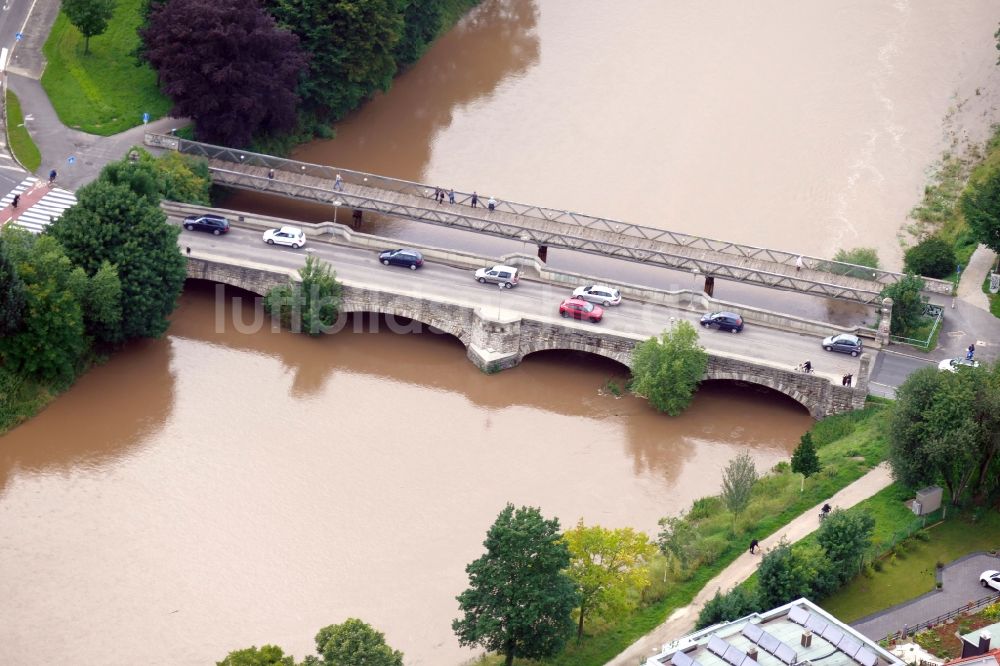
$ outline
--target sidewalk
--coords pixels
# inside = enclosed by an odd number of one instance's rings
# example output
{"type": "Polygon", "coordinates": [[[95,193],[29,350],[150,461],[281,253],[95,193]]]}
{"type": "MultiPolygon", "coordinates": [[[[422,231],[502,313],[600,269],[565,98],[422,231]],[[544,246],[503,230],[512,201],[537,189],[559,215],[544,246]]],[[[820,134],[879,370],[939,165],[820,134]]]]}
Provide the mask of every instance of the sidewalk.
{"type": "MultiPolygon", "coordinates": [[[[705,586],[688,606],[677,610],[661,625],[634,643],[612,660],[608,662],[608,666],[635,666],[651,655],[660,651],[663,645],[692,631],[701,608],[720,590],[724,593],[750,577],[754,573],[761,557],[760,553],[753,555],[745,552],[705,586]]],[[[890,470],[887,464],[883,463],[836,494],[829,502],[835,508],[848,508],[872,496],[892,483],[890,470]]],[[[775,547],[783,538],[790,542],[798,541],[817,529],[819,525],[818,516],[822,503],[800,515],[783,528],[760,542],[763,550],[775,547]]]]}
{"type": "Polygon", "coordinates": [[[996,260],[997,256],[995,252],[981,244],[973,253],[968,265],[962,273],[957,290],[957,299],[989,312],[989,302],[986,295],[982,290],[982,285],[989,275],[990,271],[996,260]]]}

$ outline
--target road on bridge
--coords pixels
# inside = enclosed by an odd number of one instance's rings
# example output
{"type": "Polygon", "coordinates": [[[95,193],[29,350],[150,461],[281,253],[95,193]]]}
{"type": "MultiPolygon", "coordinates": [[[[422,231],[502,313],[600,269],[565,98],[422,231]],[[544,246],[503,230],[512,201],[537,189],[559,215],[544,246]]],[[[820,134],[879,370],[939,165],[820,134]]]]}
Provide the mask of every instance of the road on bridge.
{"type": "MultiPolygon", "coordinates": [[[[288,269],[299,269],[309,253],[331,264],[341,279],[378,289],[397,290],[484,308],[487,313],[496,313],[498,306],[504,317],[520,315],[605,331],[646,337],[657,335],[670,326],[672,316],[675,321],[686,320],[697,326],[701,344],[709,351],[790,369],[809,359],[819,375],[836,383],[846,373],[858,374],[859,360],[847,355],[823,352],[818,336],[748,324],[742,333],[734,334],[698,327],[701,312],[627,300],[618,306],[607,308],[604,321],[598,324],[561,319],[558,314],[559,302],[570,295],[571,289],[523,279],[517,288],[501,290],[493,285],[482,285],[475,281],[470,270],[428,261],[418,271],[381,266],[374,251],[337,245],[313,238],[301,249],[265,245],[260,232],[233,226],[229,234],[217,237],[201,232],[182,230],[179,242],[184,250],[191,248],[191,256],[212,255],[288,269]]],[[[170,221],[180,225],[180,218],[174,217],[170,221]]]]}

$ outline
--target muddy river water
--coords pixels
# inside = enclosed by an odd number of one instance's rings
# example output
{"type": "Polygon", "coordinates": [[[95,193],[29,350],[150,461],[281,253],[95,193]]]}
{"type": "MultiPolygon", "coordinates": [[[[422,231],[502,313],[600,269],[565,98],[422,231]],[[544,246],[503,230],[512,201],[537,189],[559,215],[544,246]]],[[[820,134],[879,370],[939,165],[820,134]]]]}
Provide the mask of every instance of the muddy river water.
{"type": "MultiPolygon", "coordinates": [[[[609,394],[607,383],[624,381],[625,368],[598,358],[554,351],[532,355],[517,369],[486,377],[468,362],[460,342],[444,334],[397,335],[379,318],[359,317],[342,334],[316,339],[268,330],[238,332],[233,317],[253,318],[246,301],[219,300],[211,285],[190,283],[164,339],[135,344],[86,376],[35,419],[0,438],[0,664],[208,664],[237,648],[275,642],[300,659],[310,652],[317,628],[357,616],[377,626],[412,664],[457,665],[474,654],[458,646],[450,630],[467,563],[479,555],[484,532],[506,502],[535,505],[569,525],[578,520],[655,532],[657,519],[718,488],[723,464],[741,450],[750,450],[762,470],[787,457],[811,421],[804,409],[780,395],[743,386],[709,382],[683,417],[658,416],[641,400],[609,394]]],[[[339,126],[337,139],[302,147],[297,157],[739,241],[827,255],[840,246],[876,245],[887,264],[898,263],[897,230],[922,190],[928,169],[949,141],[981,138],[996,93],[993,3],[722,1],[597,3],[586,0],[486,0],[392,88],[339,126]]],[[[329,219],[328,211],[239,195],[231,205],[308,219],[329,219]]],[[[377,231],[424,242],[449,243],[439,230],[387,221],[377,231]]],[[[468,238],[460,243],[489,250],[486,241],[468,238]]]]}

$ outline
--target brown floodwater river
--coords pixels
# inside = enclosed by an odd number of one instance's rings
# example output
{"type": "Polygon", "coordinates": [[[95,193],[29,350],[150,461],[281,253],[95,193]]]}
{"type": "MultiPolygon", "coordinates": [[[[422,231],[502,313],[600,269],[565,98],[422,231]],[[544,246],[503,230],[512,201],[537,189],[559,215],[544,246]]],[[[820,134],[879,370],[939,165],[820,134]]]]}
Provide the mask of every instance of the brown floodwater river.
{"type": "MultiPolygon", "coordinates": [[[[247,303],[220,307],[210,284],[190,283],[164,339],[134,344],[88,374],[35,419],[0,438],[0,664],[209,664],[236,648],[275,642],[302,659],[319,627],[357,616],[381,629],[412,665],[457,665],[475,654],[458,646],[450,628],[467,563],[479,555],[485,531],[505,503],[536,505],[569,526],[578,520],[655,532],[658,517],[678,513],[700,496],[717,492],[725,462],[747,449],[762,470],[787,457],[811,421],[804,409],[779,394],[726,383],[707,383],[679,419],[657,415],[641,400],[608,394],[608,381],[623,382],[626,369],[600,358],[554,351],[532,355],[518,368],[488,377],[468,362],[460,342],[444,334],[397,335],[379,318],[357,317],[345,332],[317,339],[235,325],[254,320],[247,303]]],[[[383,94],[339,125],[337,139],[305,145],[296,157],[715,237],[826,255],[843,246],[874,245],[890,267],[899,264],[898,231],[941,150],[983,138],[996,101],[995,1],[919,3],[902,0],[715,2],[674,1],[486,0],[383,94]]],[[[489,252],[521,248],[397,220],[378,220],[369,229],[389,236],[489,252]]],[[[307,220],[331,219],[330,210],[239,194],[226,205],[307,220]]],[[[630,280],[641,270],[552,252],[552,262],[630,280]]],[[[739,287],[717,285],[722,297],[739,295],[739,287]]]]}

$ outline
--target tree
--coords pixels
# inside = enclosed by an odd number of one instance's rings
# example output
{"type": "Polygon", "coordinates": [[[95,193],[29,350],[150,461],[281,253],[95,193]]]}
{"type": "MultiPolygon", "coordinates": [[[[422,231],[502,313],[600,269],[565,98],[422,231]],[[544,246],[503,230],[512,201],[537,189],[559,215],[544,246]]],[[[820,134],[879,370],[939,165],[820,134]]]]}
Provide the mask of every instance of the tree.
{"type": "Polygon", "coordinates": [[[634,605],[633,591],[640,591],[649,585],[648,561],[656,551],[646,535],[629,528],[612,530],[597,526],[586,527],[581,519],[574,529],[567,531],[564,536],[572,557],[568,574],[575,581],[580,593],[580,602],[577,635],[578,640],[582,638],[585,620],[588,614],[594,614],[609,618],[631,609],[634,605]]]}
{"type": "Polygon", "coordinates": [[[0,338],[14,332],[20,328],[25,310],[25,287],[4,247],[3,237],[0,235],[0,338]]]}
{"type": "Polygon", "coordinates": [[[271,289],[265,297],[265,308],[286,327],[299,332],[305,332],[313,336],[317,336],[330,328],[338,317],[343,286],[336,280],[336,274],[328,264],[311,255],[306,258],[306,263],[299,271],[301,282],[279,286],[271,289]]]}
{"type": "Polygon", "coordinates": [[[996,251],[1000,252],[1000,167],[990,166],[978,170],[974,173],[960,199],[961,210],[976,240],[996,251]]]}
{"type": "Polygon", "coordinates": [[[121,330],[122,306],[122,286],[116,267],[105,260],[90,279],[84,297],[84,321],[87,332],[96,340],[103,343],[115,343],[121,330]]]}
{"type": "Polygon", "coordinates": [[[791,460],[791,468],[793,472],[802,473],[806,478],[820,471],[821,466],[811,434],[807,431],[800,439],[800,443],[793,453],[791,460]]]}
{"type": "Polygon", "coordinates": [[[834,261],[853,265],[855,266],[846,266],[835,264],[826,264],[822,268],[832,273],[854,277],[870,279],[872,272],[858,267],[879,268],[879,261],[876,248],[859,247],[848,250],[840,249],[834,254],[834,261]]]}
{"type": "Polygon", "coordinates": [[[743,452],[728,463],[723,475],[722,497],[728,509],[733,513],[734,526],[739,515],[749,504],[753,487],[759,478],[753,460],[749,453],[743,452]]]}
{"type": "Polygon", "coordinates": [[[564,571],[570,564],[568,545],[560,538],[558,519],[545,520],[537,508],[525,507],[516,510],[509,503],[491,526],[484,542],[486,553],[466,567],[471,586],[457,597],[463,616],[451,624],[462,646],[478,645],[505,656],[505,666],[511,666],[514,658],[543,659],[560,653],[573,629],[571,614],[579,599],[574,584],[564,571]]]}
{"type": "Polygon", "coordinates": [[[940,237],[936,235],[930,235],[921,240],[918,244],[908,249],[904,256],[904,264],[906,272],[933,278],[943,278],[948,276],[955,270],[957,265],[954,248],[940,237]]]}
{"type": "Polygon", "coordinates": [[[664,555],[672,556],[680,563],[682,570],[687,570],[691,564],[698,557],[701,538],[696,528],[684,517],[661,518],[658,522],[662,529],[658,535],[657,544],[664,555]]]}
{"type": "Polygon", "coordinates": [[[315,638],[318,653],[323,656],[323,666],[403,666],[403,654],[387,645],[383,634],[359,619],[351,618],[341,624],[330,625],[319,630],[315,638]]]}
{"type": "Polygon", "coordinates": [[[870,547],[875,523],[873,517],[867,512],[848,512],[840,510],[833,510],[822,523],[817,535],[817,541],[825,552],[831,566],[831,572],[837,584],[841,584],[860,571],[863,557],[870,547]]]}
{"type": "Polygon", "coordinates": [[[75,376],[80,361],[87,347],[84,329],[81,292],[86,279],[81,270],[74,268],[62,248],[55,239],[47,236],[36,237],[24,230],[12,227],[3,231],[4,244],[13,265],[24,284],[25,306],[21,325],[16,333],[0,337],[0,356],[5,367],[18,374],[62,385],[68,385],[75,376]]]}
{"type": "Polygon", "coordinates": [[[85,39],[84,55],[89,54],[89,41],[91,37],[103,34],[106,30],[115,10],[115,0],[62,0],[62,10],[73,25],[78,29],[85,39]]]}
{"type": "Polygon", "coordinates": [[[255,646],[230,652],[222,661],[216,662],[216,666],[295,666],[294,660],[291,655],[286,656],[280,647],[272,645],[265,645],[260,648],[255,646]]]}
{"type": "Polygon", "coordinates": [[[925,285],[923,279],[912,274],[906,274],[903,278],[883,288],[880,294],[882,298],[893,298],[893,304],[891,326],[891,333],[898,335],[904,335],[917,327],[923,315],[924,304],[921,298],[921,293],[925,285]]]}
{"type": "Polygon", "coordinates": [[[103,337],[115,340],[125,340],[138,337],[157,337],[165,331],[186,277],[186,263],[177,246],[179,228],[167,224],[165,213],[158,207],[159,199],[154,183],[138,177],[134,181],[114,183],[102,171],[102,177],[77,191],[78,203],[69,209],[49,227],[49,232],[62,244],[73,263],[83,268],[87,275],[94,276],[105,262],[116,266],[121,284],[121,325],[116,334],[107,330],[103,337]]]}
{"type": "Polygon", "coordinates": [[[393,52],[403,32],[403,21],[398,0],[266,0],[266,5],[277,21],[297,35],[305,51],[310,54],[310,73],[301,79],[299,90],[306,107],[324,119],[339,119],[375,91],[388,89],[397,68],[393,52]]]}
{"type": "Polygon", "coordinates": [[[945,485],[954,504],[961,502],[969,488],[976,494],[976,502],[982,501],[998,482],[995,469],[1000,437],[1000,364],[986,367],[965,369],[958,373],[938,372],[934,367],[913,372],[897,392],[897,399],[889,413],[889,460],[896,480],[912,488],[937,483],[945,485]]]}
{"type": "Polygon", "coordinates": [[[155,189],[161,199],[200,205],[211,205],[211,180],[206,160],[174,151],[168,151],[157,158],[140,147],[133,147],[126,159],[106,165],[101,173],[102,177],[117,183],[127,183],[134,189],[155,189]],[[136,182],[141,179],[142,186],[136,182]]]}
{"type": "Polygon", "coordinates": [[[300,49],[298,37],[277,27],[274,19],[254,0],[172,0],[162,5],[151,7],[149,26],[140,33],[146,45],[145,57],[159,75],[162,91],[174,101],[173,116],[190,116],[195,120],[197,137],[201,140],[236,147],[247,146],[255,135],[287,131],[295,126],[297,101],[296,87],[307,66],[307,59],[300,49]]]}
{"type": "Polygon", "coordinates": [[[637,345],[633,358],[631,387],[633,392],[646,397],[657,410],[673,416],[679,415],[689,405],[698,386],[704,375],[708,360],[707,352],[698,344],[697,332],[689,322],[681,321],[672,330],[664,331],[659,341],[655,337],[637,345]]]}
{"type": "Polygon", "coordinates": [[[718,589],[714,597],[702,607],[694,629],[699,630],[719,623],[735,620],[746,616],[752,613],[771,608],[761,606],[756,594],[743,587],[736,587],[724,595],[718,589]]]}
{"type": "Polygon", "coordinates": [[[761,608],[766,609],[774,608],[800,597],[821,597],[832,591],[831,564],[826,553],[818,546],[797,545],[793,546],[783,539],[778,546],[771,549],[764,555],[758,568],[758,600],[761,608]]]}

